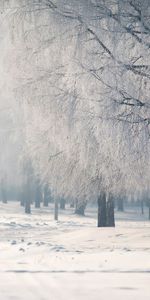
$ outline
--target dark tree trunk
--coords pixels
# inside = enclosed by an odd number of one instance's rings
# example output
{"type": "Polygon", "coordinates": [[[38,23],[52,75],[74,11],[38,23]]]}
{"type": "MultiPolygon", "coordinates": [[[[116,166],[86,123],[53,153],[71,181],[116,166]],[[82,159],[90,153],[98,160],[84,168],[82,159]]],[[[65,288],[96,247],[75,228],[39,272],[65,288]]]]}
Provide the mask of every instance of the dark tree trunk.
{"type": "Polygon", "coordinates": [[[115,227],[115,223],[114,212],[114,205],[113,196],[109,194],[107,201],[107,226],[110,227],[115,227]]]}
{"type": "Polygon", "coordinates": [[[24,161],[24,166],[23,164],[24,170],[24,183],[22,187],[22,205],[24,205],[25,212],[26,214],[30,214],[31,212],[31,205],[33,193],[33,171],[31,161],[28,159],[24,161]]]}
{"type": "Polygon", "coordinates": [[[102,192],[99,197],[98,200],[98,227],[106,227],[107,225],[107,221],[106,206],[106,194],[103,192],[102,192]]]}
{"type": "Polygon", "coordinates": [[[86,202],[81,202],[77,201],[76,204],[75,214],[76,214],[84,216],[85,212],[86,204],[86,202]]]}
{"type": "Polygon", "coordinates": [[[143,216],[144,212],[144,200],[143,199],[139,202],[141,202],[141,213],[143,216]]]}
{"type": "Polygon", "coordinates": [[[7,196],[6,191],[3,187],[2,190],[2,202],[5,204],[7,204],[7,196]]]}
{"type": "Polygon", "coordinates": [[[25,200],[24,193],[23,190],[20,194],[20,204],[23,208],[25,205],[25,200]]]}
{"type": "Polygon", "coordinates": [[[148,205],[148,218],[150,221],[150,200],[149,198],[148,205]]]}
{"type": "Polygon", "coordinates": [[[75,206],[74,202],[73,200],[70,204],[70,208],[74,208],[75,206]]]}
{"type": "Polygon", "coordinates": [[[30,199],[28,196],[25,201],[25,212],[26,214],[30,214],[31,212],[31,204],[30,199]]]}
{"type": "Polygon", "coordinates": [[[24,187],[23,190],[23,194],[24,202],[25,212],[26,214],[30,214],[31,212],[31,188],[30,184],[31,184],[29,179],[28,177],[27,182],[24,187]]]}
{"type": "Polygon", "coordinates": [[[40,207],[42,200],[42,193],[41,188],[39,183],[38,182],[36,186],[35,197],[35,208],[40,208],[40,207]]]}
{"type": "Polygon", "coordinates": [[[58,220],[58,200],[56,197],[55,201],[55,205],[54,214],[54,218],[57,222],[58,220]]]}
{"type": "Polygon", "coordinates": [[[46,185],[44,189],[44,196],[43,203],[44,207],[48,207],[49,201],[50,196],[48,186],[46,185]]]}
{"type": "Polygon", "coordinates": [[[1,183],[1,190],[2,202],[5,204],[7,204],[7,198],[6,183],[6,178],[4,178],[6,177],[2,178],[1,183]]]}
{"type": "Polygon", "coordinates": [[[41,201],[40,200],[39,196],[36,196],[35,201],[35,208],[40,208],[41,201]]]}
{"type": "Polygon", "coordinates": [[[124,210],[124,202],[123,198],[118,198],[117,202],[117,206],[118,210],[119,211],[123,212],[124,210]]]}
{"type": "Polygon", "coordinates": [[[54,203],[54,198],[52,197],[51,190],[49,190],[49,203],[54,203]]]}
{"type": "Polygon", "coordinates": [[[64,198],[61,198],[60,201],[60,209],[65,210],[65,206],[66,202],[64,198]]]}
{"type": "Polygon", "coordinates": [[[25,202],[24,199],[21,199],[20,204],[21,207],[24,207],[25,206],[25,202]]]}
{"type": "Polygon", "coordinates": [[[106,193],[104,192],[102,192],[99,197],[98,200],[98,227],[113,227],[115,226],[114,209],[114,203],[112,195],[109,194],[108,198],[106,200],[106,193]]]}

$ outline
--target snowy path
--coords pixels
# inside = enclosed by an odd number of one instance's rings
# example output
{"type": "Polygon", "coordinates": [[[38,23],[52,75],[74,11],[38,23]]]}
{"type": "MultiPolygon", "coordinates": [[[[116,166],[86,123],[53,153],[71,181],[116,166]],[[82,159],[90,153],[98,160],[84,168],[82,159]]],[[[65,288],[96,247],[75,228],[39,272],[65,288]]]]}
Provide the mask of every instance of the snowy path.
{"type": "Polygon", "coordinates": [[[150,299],[150,223],[141,219],[140,221],[118,221],[115,229],[109,228],[100,229],[95,226],[96,220],[88,214],[88,217],[77,217],[73,215],[64,214],[60,216],[60,221],[56,223],[50,211],[42,209],[41,215],[38,210],[34,210],[32,216],[28,216],[24,214],[18,203],[13,203],[6,205],[0,204],[0,230],[1,234],[0,243],[0,300],[22,300],[26,299],[31,300],[61,300],[65,299],[73,300],[77,299],[96,300],[110,299],[135,300],[145,300],[150,299]]]}
{"type": "Polygon", "coordinates": [[[86,300],[102,300],[106,299],[117,300],[123,299],[134,300],[150,300],[150,277],[146,274],[130,274],[130,276],[127,274],[97,274],[99,273],[91,274],[88,273],[82,274],[29,274],[31,273],[25,274],[16,273],[12,274],[8,273],[2,275],[0,283],[0,299],[7,300],[58,300],[75,300],[79,299],[86,300]]]}

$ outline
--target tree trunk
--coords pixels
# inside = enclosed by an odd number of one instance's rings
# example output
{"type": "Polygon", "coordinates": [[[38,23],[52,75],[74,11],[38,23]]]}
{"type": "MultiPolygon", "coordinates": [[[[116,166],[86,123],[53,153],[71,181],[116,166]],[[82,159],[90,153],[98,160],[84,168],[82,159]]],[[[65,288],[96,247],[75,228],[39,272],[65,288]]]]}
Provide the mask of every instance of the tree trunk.
{"type": "Polygon", "coordinates": [[[31,212],[31,195],[30,182],[28,177],[27,182],[24,187],[23,194],[24,202],[25,212],[26,214],[30,214],[31,212]]]}
{"type": "Polygon", "coordinates": [[[98,200],[98,227],[105,227],[107,226],[107,222],[106,207],[106,194],[103,192],[102,192],[99,197],[98,200]]]}
{"type": "Polygon", "coordinates": [[[58,221],[58,200],[59,199],[55,198],[55,204],[54,217],[55,220],[58,221]]]}
{"type": "Polygon", "coordinates": [[[74,208],[75,206],[74,202],[73,200],[70,204],[70,208],[74,208]]]}
{"type": "Polygon", "coordinates": [[[40,204],[41,202],[39,196],[36,196],[35,201],[35,208],[40,208],[40,204]]]}
{"type": "Polygon", "coordinates": [[[114,203],[112,195],[109,194],[108,198],[106,200],[106,193],[104,192],[102,192],[99,197],[98,200],[98,227],[113,227],[115,226],[114,211],[114,203]]]}
{"type": "Polygon", "coordinates": [[[144,200],[142,198],[140,202],[141,204],[141,213],[143,216],[144,212],[144,200]]]}
{"type": "Polygon", "coordinates": [[[21,207],[24,207],[25,206],[25,202],[24,199],[21,199],[20,204],[21,207]]]}
{"type": "Polygon", "coordinates": [[[118,211],[119,211],[123,212],[124,210],[124,202],[123,198],[118,198],[117,203],[118,211]]]}
{"type": "Polygon", "coordinates": [[[110,227],[115,227],[115,223],[114,212],[114,204],[113,197],[110,193],[107,200],[107,226],[110,227]]]}
{"type": "Polygon", "coordinates": [[[48,186],[46,185],[44,189],[44,194],[43,205],[44,207],[48,207],[49,201],[50,196],[48,186]]]}
{"type": "Polygon", "coordinates": [[[6,191],[3,187],[2,190],[2,202],[5,204],[7,204],[7,196],[6,191]]]}
{"type": "Polygon", "coordinates": [[[6,187],[7,185],[6,176],[4,176],[1,180],[0,186],[1,190],[2,202],[6,204],[7,204],[7,191],[6,187]]]}
{"type": "Polygon", "coordinates": [[[23,202],[22,200],[22,205],[24,204],[25,213],[28,214],[32,213],[31,212],[31,204],[32,200],[33,182],[33,171],[31,161],[28,159],[24,161],[23,169],[24,171],[24,182],[22,188],[22,192],[23,198],[22,196],[23,202]]]}
{"type": "Polygon", "coordinates": [[[20,204],[23,208],[25,205],[25,200],[24,193],[23,190],[20,194],[20,204]]]}
{"type": "Polygon", "coordinates": [[[76,214],[84,216],[85,212],[86,204],[86,202],[81,202],[77,201],[76,204],[75,214],[76,214]]]}
{"type": "Polygon", "coordinates": [[[66,205],[65,201],[66,202],[64,198],[61,198],[60,201],[60,209],[65,210],[65,203],[66,205]]]}
{"type": "Polygon", "coordinates": [[[40,207],[42,200],[42,195],[41,188],[39,183],[37,183],[35,194],[35,208],[40,208],[40,207]]]}
{"type": "Polygon", "coordinates": [[[148,218],[150,221],[150,200],[149,198],[148,205],[148,218]]]}
{"type": "Polygon", "coordinates": [[[25,201],[25,212],[26,214],[30,214],[31,212],[31,206],[30,199],[28,196],[25,201]]]}

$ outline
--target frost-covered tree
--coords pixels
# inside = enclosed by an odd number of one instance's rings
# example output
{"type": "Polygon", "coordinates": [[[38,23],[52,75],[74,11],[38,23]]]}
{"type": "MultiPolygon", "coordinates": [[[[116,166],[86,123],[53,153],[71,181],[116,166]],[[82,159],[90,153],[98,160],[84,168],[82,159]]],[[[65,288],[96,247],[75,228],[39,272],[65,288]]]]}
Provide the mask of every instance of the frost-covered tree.
{"type": "MultiPolygon", "coordinates": [[[[149,1],[90,0],[72,1],[67,0],[59,1],[31,1],[20,1],[8,2],[11,11],[9,21],[10,48],[14,55],[13,61],[8,61],[12,72],[16,74],[14,80],[16,103],[20,102],[23,111],[25,130],[26,151],[31,160],[34,171],[44,185],[48,184],[55,198],[62,197],[73,199],[80,205],[92,200],[98,201],[100,219],[98,223],[102,225],[101,213],[105,220],[105,226],[114,226],[113,213],[113,199],[122,194],[128,194],[134,191],[142,191],[149,188],[150,159],[149,154],[149,114],[150,102],[148,93],[149,87],[149,57],[150,53],[149,28],[149,1]]],[[[56,199],[55,205],[57,209],[58,204],[56,199]]],[[[4,4],[3,10],[7,9],[4,4]]]]}

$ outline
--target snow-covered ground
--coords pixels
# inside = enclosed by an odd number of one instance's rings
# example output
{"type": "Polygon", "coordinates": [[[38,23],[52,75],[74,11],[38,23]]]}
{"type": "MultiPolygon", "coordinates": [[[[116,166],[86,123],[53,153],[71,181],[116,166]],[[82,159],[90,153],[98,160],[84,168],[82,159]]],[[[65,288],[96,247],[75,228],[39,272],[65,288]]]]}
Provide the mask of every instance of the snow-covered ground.
{"type": "Polygon", "coordinates": [[[89,210],[86,217],[76,217],[70,209],[60,215],[58,223],[54,221],[52,211],[49,207],[48,209],[33,210],[32,215],[25,215],[18,203],[9,203],[8,205],[0,204],[0,300],[72,300],[106,300],[110,298],[117,300],[150,300],[150,222],[146,220],[147,216],[141,216],[133,212],[117,213],[117,217],[116,228],[97,228],[94,209],[89,210]]]}

